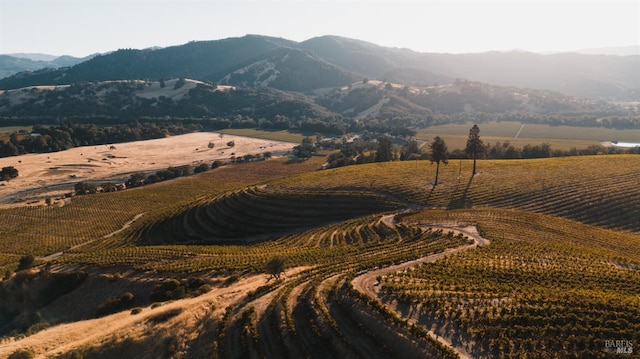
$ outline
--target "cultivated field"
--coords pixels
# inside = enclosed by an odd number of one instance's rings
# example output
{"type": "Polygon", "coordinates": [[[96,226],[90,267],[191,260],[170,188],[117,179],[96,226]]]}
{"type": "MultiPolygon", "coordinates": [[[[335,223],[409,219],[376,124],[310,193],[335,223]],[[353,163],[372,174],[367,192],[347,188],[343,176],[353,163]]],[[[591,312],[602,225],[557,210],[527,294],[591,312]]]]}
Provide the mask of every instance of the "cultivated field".
{"type": "Polygon", "coordinates": [[[471,176],[471,161],[453,161],[440,169],[439,186],[431,186],[436,168],[427,161],[380,163],[317,171],[324,159],[316,156],[302,163],[283,158],[223,167],[193,176],[115,193],[79,196],[63,207],[24,207],[0,209],[2,248],[0,267],[13,271],[22,255],[32,252],[40,269],[55,273],[85,271],[88,277],[83,284],[39,310],[41,321],[54,325],[25,337],[13,337],[0,343],[0,357],[26,348],[44,357],[241,357],[348,357],[389,358],[403,352],[403,357],[608,357],[606,340],[640,341],[640,222],[636,221],[640,212],[640,162],[635,154],[525,160],[479,161],[479,174],[471,176]],[[210,285],[206,294],[158,305],[149,297],[154,287],[171,278],[185,281],[195,275],[210,285]],[[134,308],[94,320],[95,310],[107,299],[127,292],[136,297],[134,308]],[[264,274],[265,264],[275,257],[283,258],[288,269],[279,281],[264,274]]]}
{"type": "MultiPolygon", "coordinates": [[[[572,148],[582,149],[592,145],[599,145],[603,142],[614,141],[640,143],[640,130],[624,130],[590,127],[554,126],[531,124],[523,124],[519,122],[490,122],[479,125],[481,132],[480,134],[485,144],[491,144],[508,141],[514,146],[520,148],[526,145],[538,145],[546,142],[554,149],[566,151],[572,148]]],[[[430,141],[436,136],[442,137],[446,142],[450,150],[457,149],[464,149],[468,135],[469,128],[474,124],[452,124],[436,126],[418,130],[417,139],[430,141]]]]}

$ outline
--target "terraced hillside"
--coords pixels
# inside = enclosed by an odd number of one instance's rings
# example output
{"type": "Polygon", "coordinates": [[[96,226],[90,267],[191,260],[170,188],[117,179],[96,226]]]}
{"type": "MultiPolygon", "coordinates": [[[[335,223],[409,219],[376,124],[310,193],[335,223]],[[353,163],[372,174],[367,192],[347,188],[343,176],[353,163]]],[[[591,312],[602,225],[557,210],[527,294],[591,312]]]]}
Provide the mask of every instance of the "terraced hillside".
{"type": "Polygon", "coordinates": [[[429,183],[431,167],[424,162],[375,164],[306,174],[277,181],[266,186],[249,188],[226,194],[163,221],[144,234],[143,243],[149,244],[172,243],[208,243],[261,240],[342,219],[401,208],[424,207],[466,208],[475,206],[519,209],[559,216],[608,228],[639,232],[640,228],[640,192],[631,189],[640,189],[640,162],[626,156],[607,156],[590,158],[570,158],[524,161],[487,161],[482,163],[481,173],[473,177],[463,176],[462,162],[444,168],[438,186],[434,189],[429,183]],[[585,176],[585,181],[575,180],[585,176]]]}
{"type": "Polygon", "coordinates": [[[167,219],[155,225],[143,238],[145,244],[174,243],[178,242],[199,244],[208,243],[244,243],[278,237],[291,232],[296,232],[351,218],[355,218],[370,214],[400,209],[403,204],[373,192],[333,191],[281,191],[262,186],[247,188],[220,196],[206,204],[195,207],[179,215],[167,219]]]}
{"type": "MultiPolygon", "coordinates": [[[[121,279],[128,289],[149,282],[148,274],[179,278],[195,274],[212,279],[212,291],[199,297],[155,307],[148,298],[138,302],[142,314],[119,313],[110,317],[115,324],[95,342],[59,338],[61,344],[45,347],[41,341],[58,336],[56,326],[25,338],[0,344],[0,357],[22,346],[51,357],[94,357],[139,355],[150,358],[175,353],[175,357],[392,357],[402,352],[407,357],[492,357],[525,355],[529,357],[607,357],[606,339],[640,341],[640,225],[636,219],[640,209],[639,161],[636,155],[478,162],[480,173],[472,177],[468,160],[441,167],[438,187],[430,186],[436,168],[425,161],[380,163],[313,172],[319,163],[285,164],[282,160],[228,167],[196,176],[119,193],[81,197],[62,208],[39,208],[25,218],[12,216],[13,237],[2,235],[7,243],[4,268],[12,268],[23,253],[34,250],[53,272],[82,269],[132,271],[138,275],[121,279]],[[263,274],[266,263],[277,256],[283,259],[288,269],[280,281],[263,274]],[[35,228],[25,235],[18,230],[28,219],[44,225],[50,237],[38,237],[35,228]],[[83,230],[66,229],[72,223],[83,223],[83,230]],[[480,236],[470,235],[466,227],[477,227],[480,236]]],[[[63,313],[43,310],[44,320],[54,324],[65,321],[63,313]]],[[[72,300],[72,293],[58,301],[72,300]]]]}

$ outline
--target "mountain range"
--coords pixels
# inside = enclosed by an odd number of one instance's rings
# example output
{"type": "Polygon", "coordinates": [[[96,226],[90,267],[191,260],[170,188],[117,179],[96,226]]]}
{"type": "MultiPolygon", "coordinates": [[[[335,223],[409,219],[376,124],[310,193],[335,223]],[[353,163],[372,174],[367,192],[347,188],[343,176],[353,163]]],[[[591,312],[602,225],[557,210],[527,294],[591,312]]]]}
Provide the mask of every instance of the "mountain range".
{"type": "Polygon", "coordinates": [[[96,54],[90,55],[86,57],[80,58],[66,55],[58,56],[36,53],[16,53],[14,54],[0,55],[0,78],[8,77],[17,73],[28,71],[33,71],[48,68],[53,68],[68,67],[88,60],[98,55],[96,54]]]}
{"type": "MultiPolygon", "coordinates": [[[[177,46],[141,50],[123,49],[90,58],[75,64],[52,65],[46,68],[34,68],[0,79],[0,89],[12,89],[41,85],[59,85],[83,82],[141,79],[152,80],[186,78],[218,84],[248,87],[267,87],[301,93],[342,86],[364,79],[374,79],[414,86],[453,83],[457,78],[497,85],[556,91],[567,95],[612,100],[636,100],[640,94],[640,55],[621,56],[592,55],[569,53],[543,55],[525,52],[492,52],[469,54],[451,54],[421,53],[406,49],[385,47],[363,41],[335,36],[322,36],[299,42],[278,38],[256,35],[248,35],[243,37],[209,41],[192,42],[177,46]]],[[[6,58],[0,56],[0,60],[11,62],[6,58]]]]}

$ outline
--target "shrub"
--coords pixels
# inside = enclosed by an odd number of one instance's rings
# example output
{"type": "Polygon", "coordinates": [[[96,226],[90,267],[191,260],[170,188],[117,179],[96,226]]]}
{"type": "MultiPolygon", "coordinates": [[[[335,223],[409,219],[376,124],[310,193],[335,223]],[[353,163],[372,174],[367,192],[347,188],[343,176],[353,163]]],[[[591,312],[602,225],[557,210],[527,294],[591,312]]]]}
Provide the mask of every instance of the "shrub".
{"type": "Polygon", "coordinates": [[[282,272],[283,274],[285,267],[285,259],[280,257],[275,257],[265,264],[265,272],[271,276],[270,278],[274,278],[277,280],[281,279],[280,278],[282,272]]]}
{"type": "Polygon", "coordinates": [[[125,309],[131,306],[134,302],[135,298],[133,294],[128,292],[119,297],[110,298],[106,301],[98,306],[96,313],[96,317],[101,317],[107,315],[112,314],[125,309]]]}
{"type": "Polygon", "coordinates": [[[188,295],[193,296],[198,296],[211,290],[211,285],[206,284],[205,280],[199,277],[190,277],[182,282],[175,279],[167,279],[162,283],[155,286],[154,289],[150,295],[150,300],[154,302],[160,302],[179,299],[183,298],[188,295]]]}
{"type": "Polygon", "coordinates": [[[19,264],[16,271],[19,271],[32,268],[33,264],[35,260],[35,256],[33,254],[29,254],[20,258],[19,263],[19,264]]]}
{"type": "Polygon", "coordinates": [[[178,280],[174,279],[166,279],[163,283],[156,285],[154,289],[150,295],[150,300],[154,302],[160,302],[177,299],[183,298],[185,295],[185,289],[178,280]]]}
{"type": "Polygon", "coordinates": [[[140,307],[136,307],[131,310],[131,314],[134,315],[138,314],[142,312],[142,308],[140,307]]]}
{"type": "Polygon", "coordinates": [[[40,322],[35,324],[34,324],[29,327],[26,332],[27,335],[32,335],[38,332],[48,328],[50,327],[50,324],[47,322],[40,322]]]}
{"type": "Polygon", "coordinates": [[[18,170],[16,169],[12,166],[7,166],[9,167],[3,167],[1,171],[0,172],[0,181],[8,181],[11,179],[18,177],[18,170]]]}
{"type": "Polygon", "coordinates": [[[210,169],[208,165],[203,163],[194,168],[194,173],[198,173],[205,172],[210,169]]]}
{"type": "Polygon", "coordinates": [[[35,354],[32,350],[26,349],[19,349],[10,355],[9,355],[8,359],[28,359],[35,358],[35,354]]]}
{"type": "Polygon", "coordinates": [[[206,284],[206,283],[203,278],[197,277],[190,277],[186,280],[185,285],[188,291],[196,290],[197,289],[206,284]]]}

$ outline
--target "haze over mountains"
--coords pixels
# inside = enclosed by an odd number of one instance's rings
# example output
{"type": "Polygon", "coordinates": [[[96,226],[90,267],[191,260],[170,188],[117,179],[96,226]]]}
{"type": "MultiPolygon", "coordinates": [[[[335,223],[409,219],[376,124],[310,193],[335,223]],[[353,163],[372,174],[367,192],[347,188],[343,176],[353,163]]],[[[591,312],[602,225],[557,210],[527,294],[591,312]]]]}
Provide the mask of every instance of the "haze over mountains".
{"type": "Polygon", "coordinates": [[[36,53],[15,53],[4,55],[0,54],[0,78],[7,77],[23,71],[33,71],[45,68],[55,68],[72,66],[79,63],[86,61],[96,56],[97,54],[90,55],[82,58],[75,57],[66,55],[60,56],[36,53]]]}
{"type": "MultiPolygon", "coordinates": [[[[566,53],[545,55],[523,52],[492,52],[468,54],[451,54],[421,53],[406,49],[390,48],[358,40],[334,36],[317,37],[302,42],[257,35],[248,35],[243,37],[211,41],[200,41],[166,48],[138,50],[124,49],[91,58],[73,65],[73,59],[58,58],[48,62],[47,69],[37,68],[43,62],[0,56],[0,64],[12,64],[14,70],[29,65],[24,71],[0,80],[0,89],[11,89],[39,85],[59,85],[80,82],[137,79],[155,80],[184,77],[213,83],[252,87],[270,87],[282,90],[301,92],[346,85],[356,80],[366,78],[383,80],[414,86],[450,83],[459,78],[499,85],[558,91],[568,95],[614,100],[634,100],[640,92],[640,55],[624,56],[589,55],[574,53],[566,53]]],[[[0,70],[7,74],[7,65],[1,65],[0,70]]]]}

